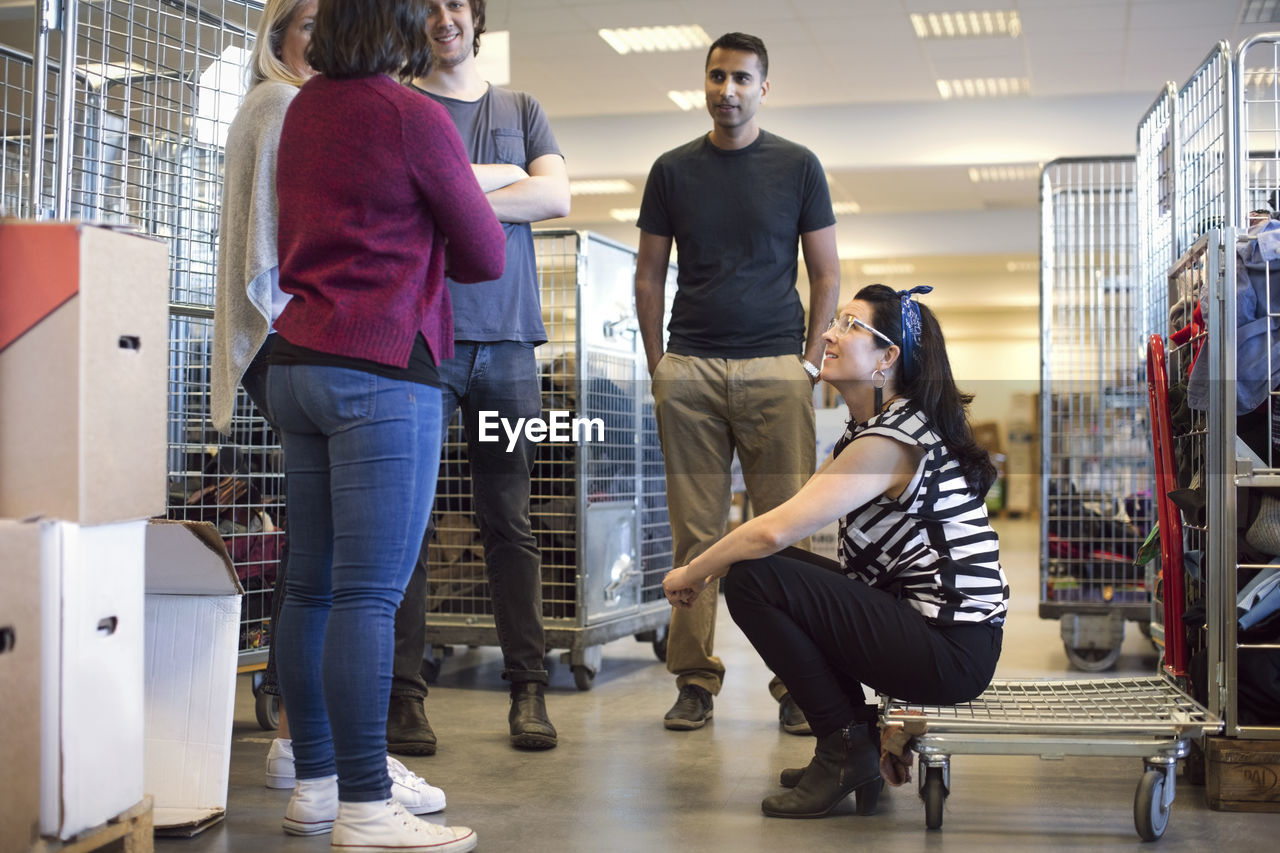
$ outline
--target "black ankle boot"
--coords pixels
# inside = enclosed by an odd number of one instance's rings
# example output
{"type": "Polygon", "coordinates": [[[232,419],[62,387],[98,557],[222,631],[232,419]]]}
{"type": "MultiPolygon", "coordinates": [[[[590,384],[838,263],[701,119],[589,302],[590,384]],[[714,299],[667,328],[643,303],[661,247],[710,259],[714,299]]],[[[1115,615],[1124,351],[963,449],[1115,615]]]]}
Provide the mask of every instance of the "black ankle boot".
{"type": "MultiPolygon", "coordinates": [[[[805,818],[825,816],[851,792],[862,789],[868,791],[862,800],[880,792],[875,784],[879,779],[879,752],[874,745],[864,724],[855,723],[819,739],[813,759],[790,791],[765,798],[761,805],[764,814],[776,817],[805,818]]],[[[868,805],[874,811],[874,801],[868,805]]]]}
{"type": "MultiPolygon", "coordinates": [[[[854,793],[856,806],[854,811],[861,816],[875,815],[878,805],[878,798],[884,787],[884,781],[881,777],[873,783],[864,785],[855,789],[854,793]]],[[[795,788],[804,774],[809,769],[807,765],[801,768],[787,768],[781,771],[779,781],[782,787],[795,788]]]]}
{"type": "Polygon", "coordinates": [[[415,696],[404,696],[394,695],[390,697],[387,725],[387,737],[388,751],[396,754],[414,756],[426,756],[435,754],[437,746],[437,738],[425,714],[423,699],[415,696]]]}
{"type": "Polygon", "coordinates": [[[511,705],[509,713],[509,722],[510,734],[513,745],[519,748],[540,750],[554,748],[557,744],[557,732],[547,716],[543,685],[537,682],[516,682],[511,685],[511,705]]]}
{"type": "MultiPolygon", "coordinates": [[[[880,779],[874,784],[865,785],[855,790],[856,814],[864,816],[874,814],[877,808],[879,795],[884,787],[884,780],[880,779]]],[[[796,768],[785,768],[780,772],[779,781],[780,785],[787,788],[795,788],[798,784],[810,765],[796,768]]],[[[877,723],[866,723],[869,738],[873,743],[877,740],[879,732],[877,723]]]]}

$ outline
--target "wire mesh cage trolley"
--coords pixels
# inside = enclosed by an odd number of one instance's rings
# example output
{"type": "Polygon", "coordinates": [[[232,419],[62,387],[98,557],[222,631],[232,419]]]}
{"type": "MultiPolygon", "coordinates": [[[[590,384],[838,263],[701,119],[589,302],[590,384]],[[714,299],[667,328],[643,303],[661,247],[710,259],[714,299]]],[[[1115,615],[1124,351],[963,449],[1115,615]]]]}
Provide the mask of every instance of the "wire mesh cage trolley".
{"type": "Polygon", "coordinates": [[[951,789],[950,757],[957,754],[990,755],[1031,755],[1053,760],[1067,756],[1130,756],[1142,759],[1144,768],[1134,796],[1134,821],[1138,834],[1148,842],[1164,835],[1175,793],[1176,760],[1187,755],[1191,740],[1220,729],[1221,722],[1162,675],[1136,678],[1065,680],[1004,680],[993,682],[977,700],[953,706],[929,706],[884,699],[881,716],[887,724],[903,726],[912,737],[912,747],[918,754],[918,789],[924,803],[927,828],[938,829],[942,827],[944,803],[951,789]]]}
{"type": "MultiPolygon", "coordinates": [[[[537,350],[545,421],[552,430],[537,446],[531,493],[531,520],[542,558],[543,621],[548,649],[564,649],[578,688],[589,689],[602,663],[602,644],[628,635],[653,643],[658,658],[664,658],[669,607],[661,590],[661,578],[671,568],[672,548],[666,509],[664,474],[646,365],[633,306],[634,250],[593,234],[573,231],[534,232],[543,317],[549,341],[537,350]]],[[[446,652],[454,645],[498,645],[479,531],[472,512],[471,485],[460,418],[456,415],[445,441],[434,512],[435,532],[428,554],[428,638],[433,657],[424,664],[428,675],[436,675],[446,652]]]]}
{"type": "Polygon", "coordinates": [[[1055,160],[1042,172],[1041,309],[1041,429],[1045,450],[1042,459],[1042,533],[1040,617],[1060,620],[1064,648],[1072,666],[1091,673],[1112,667],[1120,654],[1126,620],[1136,621],[1146,630],[1150,615],[1146,580],[1134,561],[1152,522],[1151,470],[1139,334],[1140,294],[1135,264],[1136,216],[1134,157],[1055,160]]]}

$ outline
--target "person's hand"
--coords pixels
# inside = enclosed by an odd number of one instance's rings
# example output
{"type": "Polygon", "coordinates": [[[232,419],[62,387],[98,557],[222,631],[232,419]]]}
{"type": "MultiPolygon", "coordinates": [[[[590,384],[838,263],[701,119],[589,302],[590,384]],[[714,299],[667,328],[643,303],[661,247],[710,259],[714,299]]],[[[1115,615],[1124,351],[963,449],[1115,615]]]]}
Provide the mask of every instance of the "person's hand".
{"type": "Polygon", "coordinates": [[[675,607],[690,608],[701,592],[707,585],[706,577],[697,577],[690,573],[688,565],[673,570],[666,575],[663,580],[663,591],[668,601],[675,607]]]}

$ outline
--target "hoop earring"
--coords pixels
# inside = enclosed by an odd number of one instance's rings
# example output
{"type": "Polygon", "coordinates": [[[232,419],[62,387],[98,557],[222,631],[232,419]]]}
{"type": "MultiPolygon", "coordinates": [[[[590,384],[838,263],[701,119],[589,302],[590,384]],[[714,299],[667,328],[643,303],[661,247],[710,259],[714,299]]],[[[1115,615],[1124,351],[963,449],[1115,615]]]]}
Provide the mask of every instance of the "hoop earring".
{"type": "Polygon", "coordinates": [[[882,370],[878,368],[872,372],[872,382],[873,388],[879,390],[884,388],[887,383],[887,374],[882,370]]]}

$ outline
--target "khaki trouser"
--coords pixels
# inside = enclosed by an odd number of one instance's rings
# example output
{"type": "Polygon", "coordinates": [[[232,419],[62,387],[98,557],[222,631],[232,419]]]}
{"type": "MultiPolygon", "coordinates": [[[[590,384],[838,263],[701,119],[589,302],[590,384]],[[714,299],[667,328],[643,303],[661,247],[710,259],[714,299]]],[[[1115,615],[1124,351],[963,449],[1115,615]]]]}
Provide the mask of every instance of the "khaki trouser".
{"type": "MultiPolygon", "coordinates": [[[[674,567],[685,565],[725,534],[731,495],[730,470],[735,448],[741,462],[748,498],[756,515],[768,511],[791,498],[815,471],[816,445],[811,383],[797,355],[742,359],[707,358],[666,353],[652,375],[656,419],[665,463],[668,506],[674,545],[674,567]]],[[[667,668],[677,676],[677,685],[696,684],[717,695],[723,679],[724,664],[713,654],[718,585],[707,588],[690,609],[674,608],[667,644],[667,668]]],[[[775,678],[769,689],[776,699],[786,690],[775,678]]]]}

